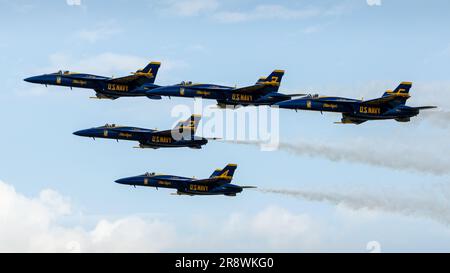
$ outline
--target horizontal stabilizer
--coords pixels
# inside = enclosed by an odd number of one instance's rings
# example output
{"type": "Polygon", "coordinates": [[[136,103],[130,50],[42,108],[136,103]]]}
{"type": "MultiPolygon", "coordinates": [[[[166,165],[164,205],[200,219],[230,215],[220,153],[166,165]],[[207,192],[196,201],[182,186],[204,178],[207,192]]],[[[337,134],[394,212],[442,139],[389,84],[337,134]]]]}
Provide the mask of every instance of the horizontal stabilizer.
{"type": "Polygon", "coordinates": [[[412,107],[415,109],[422,110],[435,109],[439,107],[435,106],[421,106],[419,107],[412,107]]]}
{"type": "Polygon", "coordinates": [[[147,95],[147,98],[154,100],[160,100],[163,98],[161,96],[157,95],[147,95]]]}

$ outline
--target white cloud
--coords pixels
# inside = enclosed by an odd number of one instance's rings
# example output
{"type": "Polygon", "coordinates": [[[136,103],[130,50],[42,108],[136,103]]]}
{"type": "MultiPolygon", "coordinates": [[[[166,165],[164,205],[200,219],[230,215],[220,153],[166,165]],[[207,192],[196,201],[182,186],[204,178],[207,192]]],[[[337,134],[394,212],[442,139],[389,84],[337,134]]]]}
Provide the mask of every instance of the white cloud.
{"type": "Polygon", "coordinates": [[[82,0],[66,0],[67,5],[72,6],[80,6],[82,4],[81,1],[82,0]]]}
{"type": "Polygon", "coordinates": [[[158,61],[162,62],[161,71],[159,72],[170,71],[176,69],[181,69],[187,67],[187,65],[183,60],[160,59],[151,58],[151,56],[147,58],[137,56],[120,54],[108,52],[92,56],[87,56],[83,58],[78,58],[62,53],[55,53],[50,56],[50,67],[46,68],[48,71],[67,70],[97,74],[107,76],[123,76],[142,68],[146,66],[151,61],[158,61]]]}
{"type": "Polygon", "coordinates": [[[204,246],[208,246],[210,242],[204,240],[205,236],[216,237],[219,231],[223,236],[218,238],[217,245],[209,247],[228,247],[233,248],[232,244],[251,236],[252,240],[247,243],[276,249],[290,247],[299,247],[302,242],[311,242],[311,233],[315,233],[312,220],[306,215],[301,215],[294,214],[285,209],[277,207],[269,207],[250,217],[241,214],[237,217],[232,216],[225,221],[216,222],[199,236],[197,230],[202,227],[195,226],[195,232],[184,237],[194,239],[192,240],[178,238],[175,225],[155,218],[143,218],[139,216],[129,216],[114,220],[98,219],[90,229],[76,223],[68,224],[64,219],[76,219],[80,212],[74,211],[69,199],[52,190],[43,190],[36,199],[27,197],[17,192],[12,186],[0,181],[0,242],[0,252],[158,252],[167,251],[179,247],[195,248],[199,247],[198,242],[204,241],[204,246]],[[236,239],[236,230],[241,237],[236,239]]]}
{"type": "Polygon", "coordinates": [[[60,223],[65,217],[74,216],[70,201],[53,190],[42,190],[38,198],[30,198],[16,192],[12,186],[0,181],[0,239],[0,252],[70,252],[74,251],[91,252],[156,252],[163,251],[172,246],[176,239],[175,230],[173,226],[157,219],[146,219],[136,216],[127,217],[112,221],[102,219],[98,221],[94,228],[89,230],[81,226],[68,226],[60,223]]]}
{"type": "Polygon", "coordinates": [[[318,236],[312,236],[315,232],[315,224],[309,216],[305,214],[294,214],[283,208],[277,207],[269,207],[252,218],[250,225],[252,231],[258,236],[268,238],[269,244],[276,248],[282,249],[300,245],[300,241],[304,246],[307,242],[310,245],[318,236]]]}
{"type": "Polygon", "coordinates": [[[304,28],[302,32],[305,34],[311,34],[319,32],[321,29],[321,27],[317,25],[313,26],[309,26],[305,28],[304,28]]]}
{"type": "Polygon", "coordinates": [[[75,38],[92,43],[99,42],[97,41],[109,39],[115,35],[119,34],[123,31],[122,30],[116,23],[112,22],[105,22],[98,24],[89,28],[90,29],[83,29],[81,30],[76,33],[75,38]]]}
{"type": "Polygon", "coordinates": [[[173,0],[169,2],[169,9],[173,12],[178,15],[185,16],[194,16],[198,15],[202,13],[215,11],[218,8],[219,4],[217,0],[173,0]]]}
{"type": "Polygon", "coordinates": [[[277,19],[284,20],[305,19],[314,17],[323,13],[317,8],[293,9],[280,5],[274,4],[272,5],[261,5],[257,6],[252,10],[245,12],[226,12],[228,11],[219,12],[212,16],[222,22],[231,23],[247,21],[264,20],[277,19]]]}
{"type": "Polygon", "coordinates": [[[49,71],[67,70],[105,75],[106,76],[110,76],[118,72],[122,74],[131,72],[143,67],[147,64],[149,60],[140,57],[129,55],[117,54],[107,52],[92,56],[87,56],[83,58],[76,58],[70,55],[63,53],[55,53],[50,56],[50,67],[45,69],[49,71]]]}
{"type": "Polygon", "coordinates": [[[382,4],[382,0],[366,0],[366,3],[370,6],[381,6],[382,4]]]}
{"type": "Polygon", "coordinates": [[[226,9],[220,6],[218,0],[173,0],[166,3],[164,10],[180,16],[205,16],[223,23],[233,23],[262,20],[300,20],[312,18],[320,16],[334,16],[339,15],[345,12],[349,9],[349,5],[343,4],[335,5],[328,8],[322,8],[311,6],[299,8],[294,8],[279,4],[260,4],[248,10],[226,9]]]}
{"type": "MultiPolygon", "coordinates": [[[[415,194],[391,191],[387,194],[383,194],[346,191],[342,193],[314,191],[290,191],[289,195],[312,201],[326,201],[336,206],[332,221],[325,215],[326,220],[318,221],[317,216],[322,215],[314,209],[315,218],[305,212],[297,212],[275,205],[246,212],[234,212],[228,216],[215,213],[198,215],[191,221],[181,219],[177,224],[161,219],[161,216],[142,216],[136,215],[126,216],[116,219],[96,218],[86,227],[83,220],[90,217],[74,209],[69,199],[52,190],[44,190],[35,198],[18,193],[12,186],[0,181],[0,252],[122,252],[221,251],[329,251],[333,249],[340,251],[350,250],[364,252],[367,242],[374,240],[384,241],[391,236],[401,244],[410,234],[390,234],[385,231],[380,235],[373,237],[373,231],[387,214],[399,214],[410,217],[426,217],[448,225],[450,223],[447,193],[449,187],[438,187],[439,195],[427,190],[415,194]],[[355,229],[362,233],[362,239],[355,239],[351,231],[355,229]],[[369,229],[366,235],[364,227],[369,229]]],[[[435,234],[433,238],[449,239],[447,232],[435,234]]],[[[418,249],[422,245],[409,241],[407,247],[418,249]]],[[[411,224],[411,220],[397,221],[392,225],[411,224]]],[[[191,219],[191,214],[185,219],[191,219]]],[[[412,232],[409,226],[407,232],[412,232]]]]}

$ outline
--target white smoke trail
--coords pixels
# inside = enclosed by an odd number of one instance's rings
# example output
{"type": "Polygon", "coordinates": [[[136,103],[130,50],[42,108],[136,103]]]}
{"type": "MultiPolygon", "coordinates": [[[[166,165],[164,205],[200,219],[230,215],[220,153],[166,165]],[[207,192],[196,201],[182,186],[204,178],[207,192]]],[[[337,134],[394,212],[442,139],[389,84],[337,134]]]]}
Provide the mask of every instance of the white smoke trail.
{"type": "Polygon", "coordinates": [[[413,170],[426,173],[430,173],[438,175],[442,175],[450,173],[450,162],[448,162],[448,157],[442,157],[437,155],[431,151],[414,150],[414,147],[408,147],[396,145],[392,147],[387,147],[387,144],[383,144],[367,146],[357,142],[343,146],[333,146],[328,144],[303,142],[291,143],[281,142],[279,148],[282,150],[299,155],[305,155],[311,157],[323,157],[329,160],[337,162],[344,161],[360,163],[399,170],[413,170]]]}
{"type": "Polygon", "coordinates": [[[327,202],[336,205],[342,205],[352,210],[360,210],[364,209],[399,214],[405,216],[427,218],[436,221],[450,227],[450,201],[448,193],[448,188],[438,187],[440,188],[430,191],[418,191],[417,194],[407,193],[398,191],[394,192],[392,190],[375,193],[351,192],[327,192],[303,190],[258,189],[262,193],[271,193],[294,197],[309,201],[322,202],[327,202]]]}
{"type": "MultiPolygon", "coordinates": [[[[409,170],[437,175],[445,175],[450,173],[450,157],[445,154],[443,148],[439,151],[435,151],[424,149],[417,149],[416,145],[404,145],[406,144],[397,145],[394,143],[374,143],[367,145],[367,141],[360,140],[356,140],[346,145],[334,145],[330,143],[309,142],[298,140],[294,143],[280,142],[278,149],[300,156],[307,156],[313,158],[325,158],[331,161],[338,162],[351,162],[392,169],[397,170],[409,170]]],[[[252,142],[240,141],[232,143],[250,145],[260,145],[256,142],[252,142]]]]}
{"type": "Polygon", "coordinates": [[[447,129],[450,128],[450,111],[442,110],[434,110],[432,111],[421,111],[420,115],[426,120],[430,122],[433,126],[443,129],[447,129]]]}

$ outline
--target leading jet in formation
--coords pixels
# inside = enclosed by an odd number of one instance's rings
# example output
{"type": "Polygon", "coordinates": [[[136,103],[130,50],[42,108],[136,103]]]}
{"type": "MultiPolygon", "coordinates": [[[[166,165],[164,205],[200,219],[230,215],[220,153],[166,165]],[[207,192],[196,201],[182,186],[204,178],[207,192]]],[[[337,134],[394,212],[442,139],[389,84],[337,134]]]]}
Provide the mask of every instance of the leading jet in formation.
{"type": "MultiPolygon", "coordinates": [[[[102,99],[110,99],[114,100],[121,97],[144,97],[148,95],[138,88],[145,84],[149,89],[151,85],[155,88],[160,87],[154,84],[159,69],[162,64],[158,62],[152,62],[143,69],[139,70],[131,75],[117,78],[107,77],[81,73],[77,73],[66,71],[59,71],[59,72],[26,78],[24,81],[37,84],[50,85],[90,89],[92,89],[97,93],[95,98],[102,99]]],[[[152,97],[152,99],[162,99],[157,97],[152,97]]]]}
{"type": "Polygon", "coordinates": [[[380,120],[393,119],[399,122],[409,122],[411,118],[418,115],[421,110],[436,108],[436,106],[425,106],[417,107],[405,106],[406,102],[410,97],[409,92],[412,86],[412,82],[403,82],[393,91],[389,90],[380,98],[369,100],[361,100],[338,97],[322,97],[318,95],[309,95],[298,99],[276,103],[280,108],[298,110],[309,110],[325,112],[335,112],[342,113],[343,117],[340,123],[345,124],[360,124],[370,120],[380,120]]]}
{"type": "Polygon", "coordinates": [[[223,169],[219,169],[213,172],[213,173],[208,179],[199,179],[169,175],[158,175],[154,173],[147,173],[143,175],[126,178],[117,180],[116,183],[125,185],[150,187],[175,189],[177,190],[176,195],[187,195],[191,196],[198,195],[216,195],[235,196],[240,193],[245,189],[256,187],[251,186],[240,186],[231,184],[237,165],[233,164],[229,164],[223,169]]]}
{"type": "Polygon", "coordinates": [[[212,84],[194,84],[191,82],[183,82],[180,84],[155,88],[153,84],[145,84],[141,87],[139,92],[145,92],[149,98],[160,98],[161,96],[172,97],[180,97],[197,98],[212,99],[217,101],[219,107],[224,108],[228,106],[236,107],[237,106],[246,106],[253,105],[257,106],[264,105],[271,105],[278,102],[289,100],[297,96],[304,96],[304,94],[283,94],[278,92],[281,82],[285,72],[282,70],[275,70],[267,77],[261,78],[253,85],[239,88],[212,84]]]}
{"type": "Polygon", "coordinates": [[[132,127],[119,126],[115,125],[107,125],[100,127],[83,130],[73,133],[78,136],[94,138],[102,138],[118,140],[136,141],[140,143],[137,148],[149,148],[153,149],[166,148],[175,148],[186,147],[194,149],[200,149],[208,143],[208,139],[195,136],[196,131],[201,118],[199,115],[192,115],[189,119],[183,122],[179,122],[174,129],[162,131],[132,127]]]}

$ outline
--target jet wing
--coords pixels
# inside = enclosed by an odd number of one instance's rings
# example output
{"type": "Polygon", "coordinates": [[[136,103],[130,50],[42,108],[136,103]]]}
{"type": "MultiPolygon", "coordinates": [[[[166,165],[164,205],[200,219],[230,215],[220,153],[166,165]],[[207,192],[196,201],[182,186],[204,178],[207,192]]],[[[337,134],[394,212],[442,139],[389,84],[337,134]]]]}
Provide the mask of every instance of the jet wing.
{"type": "Polygon", "coordinates": [[[229,183],[229,181],[225,181],[224,179],[218,178],[207,178],[209,179],[204,179],[196,180],[195,183],[206,184],[214,183],[225,184],[229,183]]]}
{"type": "Polygon", "coordinates": [[[127,84],[131,82],[136,81],[141,76],[135,75],[131,75],[129,76],[128,76],[116,78],[109,80],[110,83],[123,84],[127,84]]]}
{"type": "Polygon", "coordinates": [[[321,98],[317,98],[316,100],[324,103],[333,103],[350,104],[354,104],[356,102],[360,102],[359,100],[343,98],[330,98],[325,97],[321,98]]]}
{"type": "Polygon", "coordinates": [[[359,125],[369,120],[354,117],[343,114],[343,116],[341,120],[341,122],[335,122],[335,124],[354,124],[359,125]]]}
{"type": "Polygon", "coordinates": [[[256,84],[256,85],[240,88],[233,89],[232,92],[239,93],[245,93],[249,94],[256,93],[261,90],[263,90],[266,86],[267,85],[260,84],[256,84]]]}
{"type": "Polygon", "coordinates": [[[369,121],[367,120],[344,120],[340,122],[335,122],[335,124],[352,124],[359,125],[363,123],[369,121]]]}
{"type": "Polygon", "coordinates": [[[111,78],[106,77],[93,75],[85,74],[67,73],[66,74],[62,74],[62,76],[67,78],[79,80],[83,80],[100,81],[108,80],[111,78]]]}
{"type": "Polygon", "coordinates": [[[283,94],[288,97],[293,97],[291,98],[296,97],[304,97],[308,95],[309,94],[283,94]]]}
{"type": "Polygon", "coordinates": [[[439,107],[435,106],[421,106],[419,107],[414,107],[415,109],[422,110],[435,109],[439,107]]]}
{"type": "Polygon", "coordinates": [[[151,129],[133,128],[119,127],[115,127],[117,128],[110,128],[107,130],[116,131],[120,133],[127,133],[134,134],[143,135],[156,132],[156,130],[151,129]]]}
{"type": "MultiPolygon", "coordinates": [[[[379,98],[366,101],[364,101],[365,104],[372,105],[379,105],[391,102],[392,101],[396,100],[400,97],[405,97],[405,95],[403,94],[394,94],[392,95],[386,96],[379,98]]],[[[409,95],[408,96],[409,98],[409,95]]]]}
{"type": "Polygon", "coordinates": [[[225,91],[229,90],[233,90],[233,88],[231,87],[216,85],[197,84],[192,84],[190,85],[181,85],[178,87],[182,88],[194,90],[204,91],[206,90],[217,91],[221,91],[221,90],[225,91]]]}
{"type": "Polygon", "coordinates": [[[159,131],[156,130],[152,133],[156,133],[159,136],[172,136],[172,134],[173,130],[169,130],[159,131]]]}

